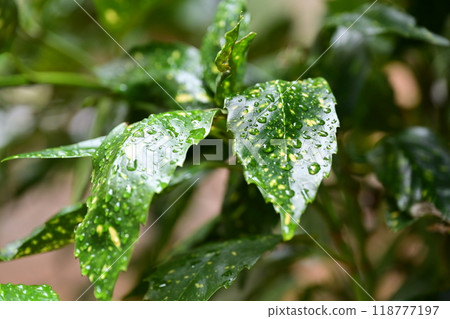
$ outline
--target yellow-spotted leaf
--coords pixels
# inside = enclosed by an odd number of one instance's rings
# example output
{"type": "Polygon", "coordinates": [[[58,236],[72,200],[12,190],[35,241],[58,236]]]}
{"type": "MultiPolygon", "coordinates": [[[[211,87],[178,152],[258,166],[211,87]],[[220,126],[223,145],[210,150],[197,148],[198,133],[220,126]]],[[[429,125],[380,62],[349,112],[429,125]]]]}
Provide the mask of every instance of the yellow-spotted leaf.
{"type": "Polygon", "coordinates": [[[216,110],[204,110],[202,111],[177,111],[152,115],[148,118],[127,127],[122,125],[113,130],[105,139],[94,157],[94,167],[91,194],[87,201],[88,213],[76,232],[75,244],[75,254],[80,260],[82,274],[88,276],[91,282],[95,283],[95,294],[98,299],[105,300],[111,299],[115,283],[120,272],[126,269],[131,256],[132,248],[139,235],[139,225],[145,223],[150,203],[154,194],[159,193],[168,185],[177,166],[183,165],[189,147],[204,138],[209,133],[216,110]]]}
{"type": "Polygon", "coordinates": [[[387,216],[388,225],[396,230],[401,229],[419,218],[426,216],[435,216],[450,224],[450,152],[444,143],[433,133],[429,129],[421,127],[414,127],[395,135],[384,138],[369,154],[369,160],[374,168],[376,175],[385,187],[389,205],[387,216]]]}
{"type": "Polygon", "coordinates": [[[235,152],[244,166],[244,172],[247,182],[256,184],[267,202],[271,202],[281,217],[282,233],[285,240],[291,239],[301,216],[308,204],[314,200],[318,188],[323,178],[330,174],[332,155],[337,151],[336,138],[336,131],[339,124],[335,109],[335,100],[326,81],[321,78],[293,82],[281,81],[273,81],[256,85],[235,96],[226,99],[225,106],[228,110],[228,127],[235,137],[235,152]]]}
{"type": "Polygon", "coordinates": [[[248,237],[236,240],[223,241],[223,242],[204,245],[190,252],[172,259],[158,267],[146,280],[149,284],[148,290],[145,296],[146,300],[186,300],[190,301],[197,300],[202,301],[207,300],[219,289],[223,287],[229,287],[244,268],[250,269],[258,261],[262,254],[273,249],[280,241],[280,236],[268,235],[262,236],[248,237]]]}
{"type": "Polygon", "coordinates": [[[85,204],[77,204],[63,209],[43,225],[37,228],[27,237],[13,242],[9,244],[4,248],[0,250],[0,261],[6,261],[22,257],[54,250],[62,247],[73,242],[75,235],[75,228],[82,222],[87,210],[85,204]]]}
{"type": "Polygon", "coordinates": [[[199,50],[194,47],[181,43],[151,43],[146,45],[132,49],[130,53],[134,61],[128,56],[114,60],[98,69],[97,73],[102,84],[117,93],[131,100],[149,102],[157,104],[172,109],[202,109],[211,107],[212,102],[203,85],[202,78],[203,72],[199,50]]]}
{"type": "Polygon", "coordinates": [[[41,286],[33,285],[24,285],[20,284],[16,285],[12,284],[0,284],[0,301],[59,301],[58,295],[54,292],[50,286],[46,285],[39,285],[41,286]]]}

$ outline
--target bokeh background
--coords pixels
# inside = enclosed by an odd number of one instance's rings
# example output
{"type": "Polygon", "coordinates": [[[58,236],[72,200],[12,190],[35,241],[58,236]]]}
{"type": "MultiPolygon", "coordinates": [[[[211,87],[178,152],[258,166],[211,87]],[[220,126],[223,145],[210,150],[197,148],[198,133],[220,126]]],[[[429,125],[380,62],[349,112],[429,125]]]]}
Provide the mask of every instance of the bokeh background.
{"type": "MultiPolygon", "coordinates": [[[[357,251],[364,250],[368,264],[381,264],[371,280],[376,299],[450,299],[450,257],[448,229],[429,230],[429,225],[418,224],[400,232],[392,232],[384,223],[383,188],[362,162],[363,154],[386,134],[413,125],[429,126],[448,141],[450,130],[450,105],[448,93],[450,80],[450,49],[390,35],[361,38],[350,32],[338,42],[303,77],[322,76],[329,81],[338,102],[337,110],[341,121],[340,139],[346,147],[340,147],[345,162],[343,174],[350,176],[356,214],[344,218],[357,218],[361,233],[343,228],[343,238],[357,251]]],[[[136,104],[98,90],[87,80],[97,67],[123,55],[121,49],[71,0],[16,0],[19,19],[12,44],[0,53],[0,157],[71,143],[107,134],[111,128],[123,121],[133,122],[147,116],[149,108],[145,103],[136,104]],[[66,72],[66,77],[60,78],[51,72],[66,72]]],[[[250,28],[259,34],[250,49],[247,84],[274,79],[296,80],[336,38],[336,29],[324,26],[327,17],[354,9],[369,1],[347,0],[248,0],[253,20],[250,28]]],[[[0,247],[25,236],[63,207],[86,196],[90,167],[89,160],[18,160],[0,164],[0,247]]],[[[258,264],[245,285],[237,282],[230,290],[220,290],[214,298],[222,300],[244,299],[257,300],[337,300],[354,298],[347,291],[349,278],[314,245],[302,245],[300,239],[295,254],[283,260],[283,250],[274,253],[267,262],[258,264]]],[[[213,17],[218,1],[200,0],[129,1],[119,12],[108,10],[111,1],[77,0],[125,49],[152,41],[181,41],[200,47],[203,36],[213,17]]],[[[73,256],[73,244],[64,249],[0,264],[0,283],[49,284],[65,300],[75,300],[89,285],[89,281],[80,275],[78,262],[73,256]]],[[[220,213],[228,176],[227,169],[217,169],[203,178],[171,237],[169,246],[174,245],[220,213]]],[[[385,5],[393,5],[415,17],[419,25],[445,37],[450,38],[450,2],[439,0],[415,0],[381,1],[385,5]]],[[[153,232],[149,232],[136,248],[128,272],[121,274],[115,293],[115,299],[122,299],[135,285],[146,266],[146,257],[152,249],[153,232]]],[[[310,207],[304,217],[305,227],[324,243],[333,242],[329,234],[321,231],[323,222],[316,208],[310,207]]],[[[0,37],[7,36],[8,18],[0,20],[0,37]]],[[[334,186],[339,175],[332,175],[324,184],[334,186]]],[[[8,1],[0,0],[2,16],[8,9],[8,1]]],[[[94,299],[90,291],[82,299],[94,299]]]]}

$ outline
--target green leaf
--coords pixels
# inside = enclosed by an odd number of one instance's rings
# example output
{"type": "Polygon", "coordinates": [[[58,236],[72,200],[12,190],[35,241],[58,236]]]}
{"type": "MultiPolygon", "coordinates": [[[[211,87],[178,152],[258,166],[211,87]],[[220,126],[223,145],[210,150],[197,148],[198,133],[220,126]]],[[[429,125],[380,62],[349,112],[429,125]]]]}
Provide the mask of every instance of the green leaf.
{"type": "Polygon", "coordinates": [[[264,253],[272,249],[278,244],[280,240],[278,236],[269,235],[271,236],[263,236],[233,240],[205,245],[194,250],[188,254],[173,258],[159,267],[145,280],[149,282],[149,289],[145,295],[145,299],[150,300],[208,300],[219,288],[224,287],[228,288],[244,268],[250,269],[264,253]]]}
{"type": "Polygon", "coordinates": [[[275,210],[281,215],[282,231],[285,240],[292,238],[298,222],[308,203],[313,201],[320,183],[330,172],[332,155],[337,151],[336,138],[336,130],[339,124],[335,110],[335,100],[326,81],[320,78],[297,82],[275,81],[258,84],[240,94],[227,99],[224,106],[229,110],[228,127],[235,137],[235,152],[243,165],[246,181],[257,185],[266,200],[274,204],[275,210]]]}
{"type": "Polygon", "coordinates": [[[378,178],[385,187],[390,210],[388,217],[388,224],[395,229],[400,229],[408,225],[413,219],[428,215],[437,216],[450,223],[450,154],[446,146],[428,128],[414,127],[395,135],[384,138],[369,154],[369,160],[373,167],[378,178]]]}
{"type": "Polygon", "coordinates": [[[98,299],[110,299],[118,276],[121,270],[126,270],[131,254],[131,249],[139,235],[139,225],[145,223],[150,203],[154,194],[159,193],[168,185],[176,167],[183,164],[187,151],[191,145],[206,137],[209,132],[216,110],[206,110],[204,111],[177,111],[153,115],[148,118],[127,127],[119,126],[108,135],[94,157],[94,168],[91,194],[88,200],[88,214],[76,232],[76,240],[75,254],[80,260],[82,274],[87,276],[96,285],[95,294],[98,299]]]}
{"type": "Polygon", "coordinates": [[[50,286],[44,285],[36,286],[38,285],[28,285],[30,286],[19,284],[20,285],[8,284],[0,284],[0,301],[59,301],[58,295],[54,292],[50,286]]]}
{"type": "Polygon", "coordinates": [[[355,12],[351,13],[344,13],[332,16],[326,20],[326,26],[342,26],[347,28],[351,26],[353,31],[359,31],[365,36],[373,36],[383,34],[393,34],[404,37],[424,41],[435,45],[450,46],[450,41],[442,36],[433,33],[425,28],[417,26],[415,19],[406,13],[400,11],[394,7],[381,4],[375,4],[366,12],[368,5],[364,5],[355,12]],[[358,21],[354,23],[357,19],[358,21]]]}
{"type": "Polygon", "coordinates": [[[219,222],[216,228],[216,232],[220,238],[235,238],[246,235],[271,234],[278,221],[278,217],[274,212],[272,205],[267,204],[259,191],[255,185],[248,185],[240,171],[230,171],[227,190],[219,218],[219,222]]]}
{"type": "Polygon", "coordinates": [[[16,29],[18,22],[18,13],[15,1],[13,0],[2,0],[2,3],[0,9],[0,53],[4,52],[9,50],[11,43],[13,40],[16,29]]]}
{"type": "Polygon", "coordinates": [[[27,237],[13,242],[9,244],[0,251],[0,260],[6,261],[22,257],[54,250],[62,247],[73,242],[75,235],[75,229],[82,221],[87,212],[85,204],[77,204],[63,209],[43,225],[37,228],[27,237]]]}
{"type": "Polygon", "coordinates": [[[103,85],[132,100],[148,101],[180,110],[179,104],[186,109],[205,108],[211,106],[211,100],[203,86],[202,77],[203,72],[198,49],[181,43],[153,43],[148,45],[132,49],[130,54],[145,70],[141,69],[136,63],[127,56],[113,61],[98,69],[97,73],[103,85]]]}
{"type": "Polygon", "coordinates": [[[100,137],[94,139],[83,141],[82,142],[70,145],[47,149],[45,150],[15,155],[4,159],[0,162],[3,162],[14,159],[35,158],[43,158],[47,159],[54,158],[69,158],[88,157],[92,157],[95,153],[97,149],[101,144],[105,137],[100,137]]]}
{"type": "Polygon", "coordinates": [[[224,98],[240,91],[245,73],[245,65],[247,53],[249,47],[256,34],[252,32],[247,35],[238,41],[240,26],[243,20],[243,16],[242,15],[239,21],[234,28],[225,34],[225,44],[216,57],[215,62],[217,68],[221,73],[217,86],[215,98],[216,103],[221,106],[223,105],[224,98]]]}
{"type": "Polygon", "coordinates": [[[246,0],[222,0],[219,4],[213,22],[205,35],[201,49],[201,59],[204,70],[204,79],[206,84],[211,91],[215,93],[220,72],[215,62],[216,57],[220,51],[226,44],[226,33],[234,29],[239,22],[241,15],[243,15],[243,19],[238,30],[239,34],[236,38],[245,36],[248,32],[248,25],[250,21],[250,15],[246,11],[246,0]]]}

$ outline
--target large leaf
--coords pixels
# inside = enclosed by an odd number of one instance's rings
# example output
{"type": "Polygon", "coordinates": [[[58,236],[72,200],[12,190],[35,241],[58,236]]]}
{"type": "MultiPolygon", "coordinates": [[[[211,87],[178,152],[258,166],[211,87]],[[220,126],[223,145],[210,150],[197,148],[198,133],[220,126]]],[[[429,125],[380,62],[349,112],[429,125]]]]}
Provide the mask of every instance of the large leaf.
{"type": "Polygon", "coordinates": [[[228,288],[244,268],[250,269],[256,263],[263,253],[273,249],[280,240],[278,236],[269,235],[250,238],[246,238],[205,245],[192,251],[191,253],[177,257],[161,265],[145,280],[149,282],[149,289],[145,295],[145,299],[150,300],[208,300],[219,288],[224,287],[228,288]]]}
{"type": "Polygon", "coordinates": [[[241,88],[245,73],[245,65],[247,53],[249,47],[256,34],[252,32],[242,38],[243,39],[238,40],[240,27],[243,19],[242,15],[239,21],[234,28],[225,34],[225,44],[217,55],[215,61],[217,68],[221,74],[217,86],[215,100],[218,105],[222,106],[225,98],[233,93],[237,93],[241,88]]]}
{"type": "Polygon", "coordinates": [[[133,49],[130,53],[133,57],[145,70],[141,69],[136,63],[127,56],[116,60],[98,69],[98,74],[103,84],[118,93],[124,95],[131,100],[148,101],[168,106],[172,108],[180,109],[179,104],[185,109],[205,108],[211,106],[211,101],[203,87],[202,78],[202,69],[199,52],[196,48],[180,43],[154,43],[133,49]]]}
{"type": "Polygon", "coordinates": [[[201,59],[204,70],[204,79],[208,87],[212,92],[216,92],[216,88],[220,72],[215,63],[216,56],[219,52],[226,44],[225,34],[234,29],[240,20],[241,14],[243,14],[243,20],[238,30],[238,37],[244,37],[248,32],[248,26],[250,19],[250,15],[246,11],[246,0],[222,0],[219,4],[213,21],[204,38],[201,50],[201,59]]]}
{"type": "Polygon", "coordinates": [[[8,284],[0,284],[0,301],[59,301],[58,295],[54,292],[50,286],[44,285],[36,286],[38,285],[30,285],[30,286],[19,284],[20,285],[8,284]]]}
{"type": "Polygon", "coordinates": [[[216,110],[182,112],[178,111],[153,115],[128,127],[120,126],[112,131],[106,138],[94,157],[94,171],[92,180],[93,184],[90,197],[88,199],[88,214],[76,232],[76,243],[75,254],[80,260],[82,274],[87,276],[96,285],[95,294],[98,299],[110,299],[120,270],[126,270],[131,254],[131,249],[139,234],[139,225],[145,223],[150,202],[155,193],[159,193],[168,185],[176,167],[182,165],[189,147],[205,137],[209,132],[216,110]]]}
{"type": "Polygon", "coordinates": [[[15,33],[18,22],[18,14],[16,4],[14,0],[2,0],[2,3],[0,9],[0,53],[8,50],[14,37],[14,33],[15,33]]]}
{"type": "Polygon", "coordinates": [[[282,231],[285,240],[292,238],[298,222],[308,203],[312,202],[322,179],[329,174],[331,167],[331,156],[337,151],[336,138],[336,130],[339,124],[335,110],[335,100],[326,81],[320,78],[298,82],[274,81],[260,84],[226,100],[225,105],[229,112],[228,126],[235,136],[235,151],[244,166],[244,171],[247,182],[256,184],[266,200],[274,204],[275,209],[281,215],[282,231]]]}
{"type": "Polygon", "coordinates": [[[426,29],[418,26],[414,18],[406,13],[400,11],[394,7],[381,4],[376,4],[368,8],[368,4],[363,6],[355,12],[349,13],[344,13],[332,16],[326,20],[326,25],[331,26],[342,26],[347,28],[351,26],[353,31],[358,31],[367,36],[371,36],[383,34],[393,34],[408,38],[424,41],[433,44],[446,46],[450,45],[449,40],[443,37],[433,33],[426,29]]]}
{"type": "Polygon", "coordinates": [[[378,178],[385,187],[390,208],[388,217],[389,225],[395,229],[399,229],[405,226],[415,218],[430,215],[437,216],[450,223],[450,154],[446,146],[429,130],[425,128],[415,127],[396,135],[384,138],[368,156],[378,178]]]}
{"type": "Polygon", "coordinates": [[[47,149],[45,150],[27,153],[20,154],[8,157],[2,160],[2,162],[14,159],[35,158],[44,158],[48,159],[53,158],[68,158],[89,157],[93,156],[98,148],[104,140],[104,137],[100,137],[94,139],[83,141],[82,142],[70,145],[47,149]]]}
{"type": "Polygon", "coordinates": [[[0,260],[6,261],[34,254],[46,252],[60,248],[68,244],[73,242],[75,235],[75,229],[78,224],[82,222],[87,210],[85,204],[79,204],[65,208],[49,220],[43,225],[37,228],[27,237],[13,242],[9,244],[0,251],[0,260]]]}

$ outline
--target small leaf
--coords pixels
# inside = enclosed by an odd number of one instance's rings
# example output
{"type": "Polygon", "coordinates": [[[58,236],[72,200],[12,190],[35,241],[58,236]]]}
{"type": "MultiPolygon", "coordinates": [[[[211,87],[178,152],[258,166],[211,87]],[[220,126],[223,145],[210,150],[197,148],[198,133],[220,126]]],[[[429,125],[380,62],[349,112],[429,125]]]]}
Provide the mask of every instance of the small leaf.
{"type": "Polygon", "coordinates": [[[20,285],[8,284],[0,284],[0,301],[59,301],[58,295],[54,292],[50,286],[44,285],[36,286],[38,285],[28,285],[30,286],[19,284],[20,285]]]}
{"type": "Polygon", "coordinates": [[[2,3],[0,9],[0,53],[4,52],[9,50],[12,40],[13,41],[18,22],[18,11],[14,0],[2,0],[2,3]]]}
{"type": "Polygon", "coordinates": [[[444,144],[427,128],[415,127],[396,135],[384,138],[369,154],[369,160],[373,167],[378,178],[385,187],[390,208],[388,215],[388,222],[391,227],[398,230],[406,226],[416,218],[428,215],[437,216],[445,221],[450,223],[450,153],[444,144]]]}
{"type": "Polygon", "coordinates": [[[130,53],[133,57],[145,70],[143,70],[127,56],[113,61],[98,69],[97,73],[101,80],[102,84],[116,92],[132,100],[147,101],[179,109],[178,103],[186,109],[205,108],[211,106],[211,100],[203,86],[202,77],[203,73],[200,58],[200,53],[196,48],[180,43],[154,43],[133,49],[130,53]]]}
{"type": "Polygon", "coordinates": [[[75,254],[80,260],[82,274],[87,276],[95,285],[95,294],[98,299],[110,299],[118,276],[121,270],[126,270],[131,254],[131,249],[139,235],[139,225],[145,223],[150,203],[154,194],[159,193],[168,185],[177,166],[181,166],[185,159],[186,153],[191,145],[206,137],[209,132],[216,110],[183,112],[179,111],[157,114],[127,127],[119,126],[108,135],[94,157],[94,168],[91,194],[87,201],[88,213],[82,224],[77,228],[75,254]]]}
{"type": "Polygon", "coordinates": [[[228,127],[235,137],[235,152],[243,165],[246,181],[257,185],[266,201],[273,203],[276,211],[281,215],[282,231],[285,240],[291,240],[301,215],[306,208],[307,204],[313,201],[320,183],[330,172],[332,155],[337,151],[336,130],[339,125],[335,109],[335,100],[326,81],[320,78],[297,82],[275,81],[259,84],[246,90],[241,94],[226,99],[225,106],[229,110],[228,127]]]}
{"type": "Polygon", "coordinates": [[[222,0],[219,4],[213,22],[209,28],[204,38],[201,50],[201,59],[204,70],[204,79],[209,89],[214,93],[215,93],[220,72],[215,63],[215,59],[219,52],[226,44],[226,33],[235,28],[242,14],[243,15],[243,19],[238,30],[238,36],[236,38],[245,36],[248,32],[248,25],[250,21],[250,15],[246,11],[246,0],[222,0]]]}
{"type": "Polygon", "coordinates": [[[188,254],[173,258],[159,267],[145,280],[149,282],[149,289],[145,295],[145,299],[150,300],[187,300],[191,301],[198,300],[208,300],[219,288],[224,287],[228,288],[244,268],[250,269],[264,253],[272,249],[278,244],[280,240],[278,236],[269,235],[228,241],[205,245],[194,250],[188,254]]]}
{"type": "Polygon", "coordinates": [[[247,53],[249,47],[256,34],[252,32],[247,35],[238,41],[240,26],[244,17],[241,17],[239,21],[234,28],[225,34],[225,44],[216,57],[215,62],[217,67],[221,74],[217,87],[215,98],[216,104],[222,106],[223,104],[224,98],[240,91],[245,73],[245,65],[247,53]]]}
{"type": "Polygon", "coordinates": [[[37,228],[27,237],[13,242],[9,244],[0,251],[0,260],[6,261],[39,253],[47,252],[53,250],[58,249],[73,242],[75,235],[75,229],[82,221],[87,212],[85,204],[79,204],[65,208],[49,220],[43,225],[37,228]]]}
{"type": "Polygon", "coordinates": [[[373,36],[383,34],[393,34],[404,37],[424,41],[435,45],[450,46],[450,41],[442,36],[435,34],[424,28],[418,26],[414,18],[406,13],[400,11],[394,7],[381,4],[375,4],[368,10],[368,5],[364,5],[353,13],[344,13],[333,16],[327,19],[326,26],[342,26],[347,28],[351,26],[353,31],[358,31],[367,36],[373,36]]]}
{"type": "Polygon", "coordinates": [[[92,157],[95,153],[97,149],[101,144],[105,137],[100,137],[94,139],[83,141],[82,142],[70,145],[47,149],[45,150],[15,155],[4,159],[1,161],[3,162],[14,159],[35,158],[43,158],[47,159],[54,158],[69,158],[88,157],[92,157]]]}

